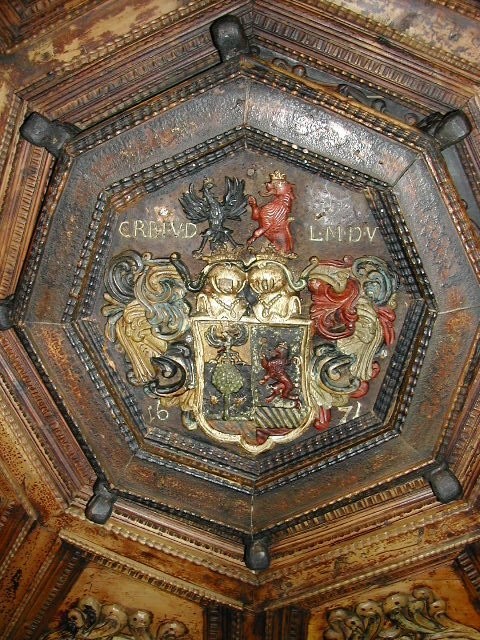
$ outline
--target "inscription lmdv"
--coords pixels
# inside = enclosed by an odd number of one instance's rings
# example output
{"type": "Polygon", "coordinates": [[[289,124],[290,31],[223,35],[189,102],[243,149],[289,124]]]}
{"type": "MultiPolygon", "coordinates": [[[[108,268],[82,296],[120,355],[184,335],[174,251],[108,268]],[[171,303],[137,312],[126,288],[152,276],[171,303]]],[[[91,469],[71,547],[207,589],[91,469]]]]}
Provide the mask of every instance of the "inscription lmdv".
{"type": "Polygon", "coordinates": [[[318,225],[310,225],[309,239],[313,242],[336,242],[352,244],[360,242],[363,238],[373,243],[378,231],[378,227],[364,226],[348,226],[344,227],[340,225],[331,225],[322,227],[318,225]]]}

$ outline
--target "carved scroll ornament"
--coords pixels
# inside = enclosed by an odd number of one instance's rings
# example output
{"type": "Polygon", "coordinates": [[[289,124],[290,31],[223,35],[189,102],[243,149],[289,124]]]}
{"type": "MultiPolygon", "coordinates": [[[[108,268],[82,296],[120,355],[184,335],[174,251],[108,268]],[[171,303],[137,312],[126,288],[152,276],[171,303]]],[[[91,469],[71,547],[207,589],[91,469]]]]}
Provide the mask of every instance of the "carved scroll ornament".
{"type": "Polygon", "coordinates": [[[183,622],[176,620],[164,620],[159,623],[156,633],[151,630],[153,617],[150,612],[142,610],[129,610],[118,604],[112,603],[102,604],[93,597],[86,597],[79,600],[76,605],[67,611],[59,628],[53,631],[48,631],[41,636],[41,640],[167,640],[192,640],[189,630],[183,622]]]}
{"type": "Polygon", "coordinates": [[[480,632],[473,628],[453,620],[446,614],[446,601],[438,598],[430,588],[422,586],[413,589],[411,594],[403,592],[394,593],[381,601],[367,600],[350,609],[339,608],[328,613],[328,626],[324,633],[324,640],[365,640],[386,639],[413,640],[448,640],[452,639],[480,640],[480,632]]]}

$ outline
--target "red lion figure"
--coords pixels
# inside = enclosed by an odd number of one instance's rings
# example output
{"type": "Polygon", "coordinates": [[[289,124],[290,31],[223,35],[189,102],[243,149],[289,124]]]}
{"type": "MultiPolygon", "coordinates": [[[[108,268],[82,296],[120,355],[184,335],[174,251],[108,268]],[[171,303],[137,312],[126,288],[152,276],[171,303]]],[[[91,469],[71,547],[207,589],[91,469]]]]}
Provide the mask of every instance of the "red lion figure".
{"type": "Polygon", "coordinates": [[[260,384],[265,384],[271,380],[270,386],[273,392],[266,398],[266,403],[271,403],[276,397],[280,397],[284,399],[293,401],[295,408],[300,408],[300,401],[298,395],[292,393],[294,390],[294,385],[286,370],[291,363],[288,354],[289,349],[286,343],[278,344],[273,353],[273,357],[269,358],[262,356],[261,360],[261,364],[266,372],[265,376],[260,380],[260,384]]]}
{"type": "Polygon", "coordinates": [[[279,251],[289,254],[293,254],[293,240],[290,229],[292,204],[294,199],[293,184],[287,182],[285,175],[276,171],[270,175],[270,182],[264,184],[267,191],[266,196],[275,196],[271,202],[259,207],[254,196],[248,196],[248,203],[252,210],[252,219],[258,222],[258,227],[247,241],[247,245],[250,245],[263,235],[279,251]]]}

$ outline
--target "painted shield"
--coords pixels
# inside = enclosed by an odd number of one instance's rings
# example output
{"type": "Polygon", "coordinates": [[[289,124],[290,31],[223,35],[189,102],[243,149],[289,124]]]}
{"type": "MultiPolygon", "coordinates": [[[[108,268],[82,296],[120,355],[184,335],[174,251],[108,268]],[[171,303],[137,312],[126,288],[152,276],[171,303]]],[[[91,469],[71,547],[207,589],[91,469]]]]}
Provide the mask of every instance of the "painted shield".
{"type": "Polygon", "coordinates": [[[310,343],[310,323],[301,319],[282,324],[268,325],[253,318],[245,317],[239,321],[217,320],[205,316],[191,318],[197,356],[197,375],[198,385],[194,413],[196,421],[209,435],[222,442],[240,442],[248,451],[257,452],[271,445],[268,439],[287,441],[297,437],[312,421],[313,414],[307,386],[306,365],[310,343]]]}

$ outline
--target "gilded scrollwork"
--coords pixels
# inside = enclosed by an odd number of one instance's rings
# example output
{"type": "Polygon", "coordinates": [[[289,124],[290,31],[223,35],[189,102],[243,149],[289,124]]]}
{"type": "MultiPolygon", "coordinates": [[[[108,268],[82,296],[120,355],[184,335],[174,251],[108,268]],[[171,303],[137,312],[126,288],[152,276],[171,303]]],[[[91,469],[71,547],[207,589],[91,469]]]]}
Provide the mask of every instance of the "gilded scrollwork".
{"type": "Polygon", "coordinates": [[[452,620],[446,613],[447,606],[445,600],[437,597],[429,587],[421,586],[413,589],[411,593],[399,592],[390,595],[381,601],[367,600],[348,608],[337,608],[327,614],[328,626],[324,633],[324,640],[374,640],[382,638],[396,638],[404,640],[449,640],[455,638],[459,640],[480,640],[480,632],[472,627],[452,620]]]}
{"type": "Polygon", "coordinates": [[[146,394],[155,397],[166,397],[176,394],[175,404],[187,408],[193,380],[192,352],[189,343],[189,305],[185,300],[185,285],[169,259],[153,259],[149,253],[141,255],[135,251],[126,251],[113,258],[105,275],[105,304],[101,310],[106,319],[105,336],[123,353],[128,364],[127,379],[133,386],[142,386],[146,394]]]}
{"type": "Polygon", "coordinates": [[[151,612],[139,609],[131,609],[115,603],[108,603],[102,604],[96,599],[90,596],[81,599],[67,611],[57,629],[46,632],[41,636],[41,640],[177,640],[192,640],[191,636],[187,627],[182,621],[170,619],[160,621],[156,632],[152,631],[153,616],[151,612]]]}
{"type": "Polygon", "coordinates": [[[394,328],[396,300],[395,293],[399,285],[398,277],[381,258],[370,256],[355,259],[347,256],[341,261],[322,261],[312,258],[310,267],[305,270],[312,299],[310,313],[316,333],[320,340],[316,345],[311,363],[310,390],[318,409],[316,427],[322,429],[328,426],[331,416],[331,408],[345,406],[351,398],[360,398],[368,392],[370,380],[376,377],[381,369],[378,360],[386,356],[385,347],[393,343],[395,336],[394,328]]]}

